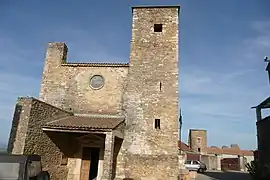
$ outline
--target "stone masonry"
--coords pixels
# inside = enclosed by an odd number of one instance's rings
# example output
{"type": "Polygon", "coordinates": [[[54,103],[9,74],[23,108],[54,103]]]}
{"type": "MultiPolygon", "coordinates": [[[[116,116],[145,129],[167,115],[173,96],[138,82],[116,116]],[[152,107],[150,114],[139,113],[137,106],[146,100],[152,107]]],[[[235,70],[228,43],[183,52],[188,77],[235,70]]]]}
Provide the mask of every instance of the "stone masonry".
{"type": "MultiPolygon", "coordinates": [[[[127,159],[124,165],[127,169],[118,167],[120,177],[124,176],[129,178],[138,179],[143,178],[148,180],[155,179],[176,179],[178,172],[178,99],[178,19],[179,7],[151,7],[147,8],[143,7],[134,7],[133,12],[132,37],[131,43],[130,64],[126,90],[124,96],[124,107],[126,118],[126,126],[125,137],[121,151],[122,155],[127,159]],[[162,32],[154,32],[154,24],[162,24],[162,32]],[[155,129],[155,119],[160,119],[160,129],[155,129]]],[[[119,155],[119,161],[122,156],[119,155]]]]}
{"type": "Polygon", "coordinates": [[[68,49],[64,43],[49,43],[48,45],[45,62],[41,87],[40,94],[40,99],[57,107],[70,111],[78,113],[93,113],[114,114],[121,113],[122,107],[122,97],[125,85],[125,81],[128,71],[128,64],[122,64],[118,63],[112,64],[76,63],[67,63],[66,60],[68,49]],[[96,74],[104,76],[105,82],[104,87],[99,90],[95,90],[89,87],[89,78],[96,74]]]}
{"type": "Polygon", "coordinates": [[[33,98],[29,98],[19,98],[16,106],[14,118],[8,146],[8,152],[12,154],[37,154],[42,155],[42,162],[44,170],[49,170],[52,176],[56,179],[60,180],[66,177],[67,173],[67,168],[64,166],[60,166],[61,162],[62,153],[65,150],[60,151],[59,147],[61,146],[66,149],[72,147],[68,147],[68,140],[69,140],[67,135],[63,136],[58,136],[57,135],[58,139],[54,139],[55,142],[58,141],[58,146],[50,139],[49,134],[43,133],[41,128],[42,124],[56,118],[64,117],[70,115],[70,113],[33,98]]]}
{"type": "Polygon", "coordinates": [[[207,132],[206,130],[196,129],[190,129],[189,134],[189,143],[191,148],[196,152],[204,154],[207,152],[207,132]]]}
{"type": "Polygon", "coordinates": [[[48,43],[39,98],[19,98],[15,110],[8,148],[9,153],[16,154],[41,154],[44,169],[49,171],[52,180],[86,180],[80,175],[82,167],[82,147],[100,147],[97,178],[99,180],[125,179],[134,180],[177,180],[179,172],[178,149],[178,36],[179,6],[141,6],[132,8],[132,30],[131,49],[129,63],[68,63],[67,58],[68,49],[65,43],[55,42],[48,43]],[[97,75],[99,79],[92,81],[97,75]]]}

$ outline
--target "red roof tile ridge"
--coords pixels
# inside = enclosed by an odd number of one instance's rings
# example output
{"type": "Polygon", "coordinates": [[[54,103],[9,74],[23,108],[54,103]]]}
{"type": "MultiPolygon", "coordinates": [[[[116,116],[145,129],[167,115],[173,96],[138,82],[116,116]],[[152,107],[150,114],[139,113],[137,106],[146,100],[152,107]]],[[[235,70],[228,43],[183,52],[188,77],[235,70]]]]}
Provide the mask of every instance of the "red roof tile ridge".
{"type": "Polygon", "coordinates": [[[240,150],[241,153],[253,153],[255,151],[253,150],[240,150]]]}
{"type": "Polygon", "coordinates": [[[241,154],[248,155],[246,156],[252,155],[253,151],[254,150],[245,150],[236,148],[232,148],[228,147],[229,148],[212,147],[207,147],[207,149],[208,153],[212,154],[213,153],[228,154],[234,154],[243,155],[241,154]]]}

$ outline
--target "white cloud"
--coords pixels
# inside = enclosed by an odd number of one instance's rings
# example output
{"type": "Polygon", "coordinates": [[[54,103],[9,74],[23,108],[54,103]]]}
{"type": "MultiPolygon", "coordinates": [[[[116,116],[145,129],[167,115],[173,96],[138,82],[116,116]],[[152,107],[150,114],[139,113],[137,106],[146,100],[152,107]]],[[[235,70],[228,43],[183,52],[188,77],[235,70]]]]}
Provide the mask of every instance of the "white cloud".
{"type": "Polygon", "coordinates": [[[264,56],[270,56],[269,52],[270,46],[270,21],[256,21],[251,23],[251,31],[252,29],[255,33],[255,35],[251,37],[246,39],[243,43],[243,49],[242,53],[246,56],[244,57],[248,59],[251,61],[256,62],[256,63],[261,61],[262,62],[264,56]]]}
{"type": "Polygon", "coordinates": [[[218,71],[214,69],[211,71],[207,70],[207,71],[202,67],[190,66],[182,69],[181,74],[181,91],[182,93],[186,93],[198,95],[198,94],[205,95],[209,94],[213,95],[213,94],[217,95],[227,93],[227,94],[231,93],[233,95],[236,93],[249,93],[248,91],[240,92],[244,87],[246,85],[242,83],[239,83],[239,81],[247,80],[247,76],[248,77],[256,72],[256,69],[248,69],[233,71],[218,71]]]}
{"type": "Polygon", "coordinates": [[[226,130],[228,131],[225,136],[223,133],[221,133],[219,132],[223,130],[221,129],[215,129],[208,133],[208,138],[209,136],[212,140],[213,138],[210,137],[215,137],[215,139],[220,139],[220,141],[218,141],[214,144],[209,143],[209,146],[217,146],[221,147],[224,145],[229,146],[232,144],[236,144],[240,145],[240,148],[249,150],[247,149],[255,150],[255,148],[254,147],[249,145],[250,144],[256,144],[256,134],[255,137],[253,133],[248,133],[235,130],[234,131],[226,130]]]}
{"type": "Polygon", "coordinates": [[[269,34],[270,26],[270,21],[255,21],[251,23],[251,27],[255,30],[258,32],[256,33],[263,34],[269,34]]]}
{"type": "MultiPolygon", "coordinates": [[[[53,41],[61,41],[66,43],[68,47],[69,51],[68,56],[68,61],[77,62],[126,62],[128,61],[128,57],[119,56],[117,53],[112,51],[105,41],[111,41],[109,40],[117,37],[111,37],[105,40],[105,38],[100,36],[96,36],[92,34],[92,32],[82,29],[66,27],[59,27],[61,28],[50,30],[49,34],[52,38],[53,41]]],[[[107,33],[107,31],[104,35],[104,37],[107,33]]],[[[98,32],[101,33],[102,35],[102,32],[98,32]]]]}
{"type": "MultiPolygon", "coordinates": [[[[268,77],[265,71],[265,64],[263,60],[264,53],[269,53],[270,45],[270,22],[256,22],[251,24],[251,30],[255,30],[256,34],[243,41],[242,45],[233,50],[234,53],[230,56],[231,68],[223,69],[221,64],[220,68],[199,66],[194,65],[181,68],[180,81],[180,96],[181,106],[183,110],[183,117],[185,132],[190,128],[200,128],[208,130],[209,145],[217,145],[237,143],[242,147],[246,149],[251,148],[256,148],[256,123],[255,111],[250,108],[258,104],[268,96],[270,96],[269,91],[268,77]]],[[[184,133],[186,138],[188,133],[184,133]]]]}
{"type": "Polygon", "coordinates": [[[227,117],[228,121],[243,121],[246,117],[247,113],[250,114],[250,107],[257,104],[259,101],[267,95],[267,84],[262,87],[256,87],[252,82],[248,82],[248,76],[253,75],[255,70],[248,70],[241,73],[238,72],[234,73],[215,73],[203,72],[201,69],[200,72],[193,67],[194,71],[182,70],[182,82],[180,85],[181,89],[180,90],[181,94],[180,99],[186,111],[199,115],[214,116],[218,118],[214,121],[218,122],[220,117],[227,117]]]}

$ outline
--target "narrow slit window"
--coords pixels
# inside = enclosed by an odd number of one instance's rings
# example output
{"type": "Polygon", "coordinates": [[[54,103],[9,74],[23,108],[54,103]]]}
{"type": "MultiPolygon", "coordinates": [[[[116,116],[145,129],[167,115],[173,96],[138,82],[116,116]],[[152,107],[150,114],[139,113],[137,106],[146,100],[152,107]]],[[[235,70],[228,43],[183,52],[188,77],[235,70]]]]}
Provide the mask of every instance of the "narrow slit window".
{"type": "Polygon", "coordinates": [[[160,93],[162,90],[162,83],[160,81],[160,93]]]}
{"type": "Polygon", "coordinates": [[[155,129],[160,129],[160,119],[155,119],[155,129]]]}
{"type": "Polygon", "coordinates": [[[162,32],[162,24],[154,24],[154,32],[162,32]]]}
{"type": "Polygon", "coordinates": [[[197,139],[197,143],[200,144],[201,144],[201,138],[199,136],[197,139]]]}

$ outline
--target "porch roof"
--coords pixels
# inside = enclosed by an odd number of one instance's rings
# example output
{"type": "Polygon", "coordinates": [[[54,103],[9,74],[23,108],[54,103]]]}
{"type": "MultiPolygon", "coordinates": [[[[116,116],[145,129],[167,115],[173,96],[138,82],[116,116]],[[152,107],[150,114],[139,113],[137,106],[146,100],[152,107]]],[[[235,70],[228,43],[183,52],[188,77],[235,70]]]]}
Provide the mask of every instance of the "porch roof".
{"type": "Polygon", "coordinates": [[[263,109],[270,108],[270,97],[267,98],[262,102],[258,105],[251,108],[258,108],[263,109]]]}
{"type": "Polygon", "coordinates": [[[49,122],[43,125],[43,128],[57,129],[76,130],[91,130],[106,131],[113,130],[123,123],[125,119],[124,117],[106,116],[87,116],[71,115],[73,116],[69,116],[55,120],[49,122]]]}

